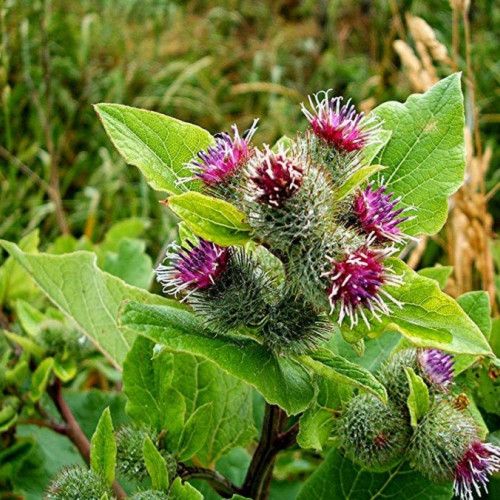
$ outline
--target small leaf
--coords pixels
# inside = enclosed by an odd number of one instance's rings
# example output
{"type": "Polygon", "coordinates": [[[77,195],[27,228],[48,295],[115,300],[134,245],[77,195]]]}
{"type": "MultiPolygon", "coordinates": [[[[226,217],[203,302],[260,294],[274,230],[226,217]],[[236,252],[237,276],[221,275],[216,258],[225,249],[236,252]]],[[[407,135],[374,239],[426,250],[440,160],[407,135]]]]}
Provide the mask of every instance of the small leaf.
{"type": "Polygon", "coordinates": [[[46,320],[46,316],[44,314],[27,302],[20,299],[16,301],[16,311],[18,319],[23,329],[31,338],[36,339],[40,331],[41,324],[46,320]]]}
{"type": "Polygon", "coordinates": [[[168,200],[168,205],[174,213],[184,220],[190,229],[197,235],[207,240],[223,246],[236,245],[240,245],[246,243],[250,238],[251,227],[244,221],[245,215],[232,205],[225,201],[214,198],[195,192],[190,192],[176,196],[171,196],[168,200]]]}
{"type": "Polygon", "coordinates": [[[29,338],[6,330],[3,330],[4,335],[11,340],[23,348],[23,350],[41,359],[45,356],[45,349],[44,349],[29,338]]]}
{"type": "Polygon", "coordinates": [[[300,360],[320,375],[339,383],[357,387],[371,393],[385,403],[387,400],[387,394],[384,386],[376,379],[374,375],[360,365],[353,363],[342,357],[334,354],[326,348],[320,348],[306,356],[300,356],[300,360]]]}
{"type": "MultiPolygon", "coordinates": [[[[469,317],[478,327],[484,335],[486,339],[490,340],[491,336],[492,326],[490,298],[486,291],[473,291],[464,294],[457,298],[457,302],[464,311],[469,317]]],[[[475,355],[461,355],[455,356],[454,363],[454,374],[456,376],[468,368],[478,360],[479,356],[475,355]]]]}
{"type": "Polygon", "coordinates": [[[445,288],[447,281],[449,277],[453,271],[453,266],[434,266],[436,267],[431,267],[420,269],[418,272],[419,275],[436,280],[438,282],[439,286],[442,290],[445,288]]]}
{"type": "Polygon", "coordinates": [[[170,489],[170,498],[177,500],[203,500],[203,495],[197,490],[187,482],[182,482],[181,478],[177,477],[173,482],[170,489]]]}
{"type": "Polygon", "coordinates": [[[106,233],[102,242],[99,246],[99,252],[105,253],[108,252],[117,252],[120,242],[125,238],[135,239],[140,237],[149,226],[149,221],[136,217],[132,217],[117,222],[111,226],[109,230],[106,233]]]}
{"type": "Polygon", "coordinates": [[[0,409],[0,434],[6,431],[13,426],[16,421],[18,417],[17,412],[15,407],[11,406],[5,406],[0,409]]]}
{"type": "Polygon", "coordinates": [[[151,479],[152,485],[154,490],[161,490],[165,491],[168,490],[169,484],[169,478],[167,464],[149,437],[146,437],[143,444],[143,454],[147,470],[151,479]]]}
{"type": "Polygon", "coordinates": [[[49,381],[54,362],[54,358],[50,357],[45,359],[41,362],[33,373],[31,383],[31,388],[30,399],[34,402],[38,401],[43,394],[49,381]]]}
{"type": "Polygon", "coordinates": [[[338,201],[342,200],[342,199],[353,191],[374,174],[384,169],[386,167],[379,165],[367,165],[355,171],[355,173],[348,178],[345,182],[339,189],[336,196],[338,201]]]}
{"type": "Polygon", "coordinates": [[[118,246],[117,253],[107,252],[102,269],[107,272],[120,278],[128,284],[143,289],[148,289],[153,275],[152,269],[153,265],[151,258],[145,252],[145,242],[140,240],[125,238],[120,241],[118,246]]]}
{"type": "Polygon", "coordinates": [[[486,291],[473,291],[464,294],[457,298],[458,304],[480,329],[486,338],[490,338],[492,326],[490,297],[486,291]]]}
{"type": "Polygon", "coordinates": [[[196,183],[180,182],[193,175],[185,165],[201,150],[214,143],[213,137],[205,130],[197,126],[151,111],[126,106],[118,104],[108,104],[102,103],[95,106],[97,112],[109,137],[126,162],[139,168],[144,175],[147,181],[154,189],[176,194],[184,192],[194,188],[196,183]]]}
{"type": "Polygon", "coordinates": [[[212,430],[211,428],[212,424],[213,405],[211,403],[207,403],[197,409],[188,419],[184,427],[180,438],[178,456],[178,458],[181,462],[187,460],[194,456],[204,445],[212,430]]]}
{"type": "Polygon", "coordinates": [[[117,449],[113,429],[112,421],[109,406],[103,412],[91,440],[91,469],[97,474],[104,478],[110,487],[114,481],[117,449]]]}
{"type": "MultiPolygon", "coordinates": [[[[36,288],[32,281],[26,275],[25,269],[11,256],[3,264],[0,268],[0,304],[13,303],[19,299],[24,299],[29,300],[36,288]]],[[[21,239],[19,243],[19,248],[24,252],[29,253],[33,253],[37,252],[39,241],[39,230],[36,229],[21,239]]]]}
{"type": "Polygon", "coordinates": [[[416,375],[412,368],[408,367],[405,369],[410,389],[410,393],[408,397],[407,405],[409,410],[411,421],[411,425],[416,428],[422,417],[427,413],[430,404],[428,387],[420,376],[416,375]]]}
{"type": "Polygon", "coordinates": [[[54,360],[54,364],[53,368],[55,375],[59,378],[64,382],[67,382],[71,380],[75,377],[77,373],[78,367],[77,363],[75,359],[71,357],[67,359],[63,360],[56,356],[54,360]]]}
{"type": "Polygon", "coordinates": [[[290,148],[291,148],[294,142],[289,136],[285,135],[284,135],[276,141],[272,148],[272,151],[276,153],[279,151],[279,147],[281,146],[285,148],[285,149],[290,148]]]}

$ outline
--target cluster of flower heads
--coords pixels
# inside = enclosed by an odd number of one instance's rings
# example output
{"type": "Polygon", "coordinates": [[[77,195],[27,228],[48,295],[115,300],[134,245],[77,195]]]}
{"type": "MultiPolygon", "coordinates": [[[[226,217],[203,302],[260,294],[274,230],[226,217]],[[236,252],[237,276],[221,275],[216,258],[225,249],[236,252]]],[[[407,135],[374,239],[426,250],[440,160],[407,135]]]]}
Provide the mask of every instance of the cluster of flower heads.
{"type": "Polygon", "coordinates": [[[338,432],[345,450],[355,460],[383,466],[408,458],[412,466],[429,479],[438,482],[444,480],[453,481],[454,493],[463,500],[472,500],[474,492],[481,497],[481,488],[486,491],[489,477],[500,470],[500,448],[482,441],[478,435],[479,431],[468,411],[468,398],[463,394],[456,396],[452,395],[454,361],[452,356],[437,349],[406,349],[396,353],[376,375],[386,387],[388,394],[388,404],[384,405],[371,395],[359,395],[352,398],[343,411],[339,421],[338,432]],[[410,391],[407,375],[407,369],[412,369],[428,387],[430,399],[429,409],[413,427],[407,405],[410,391]]]}
{"type": "MultiPolygon", "coordinates": [[[[342,186],[362,167],[365,148],[377,142],[381,124],[374,118],[367,118],[348,101],[344,105],[341,97],[330,98],[328,92],[321,92],[309,99],[311,108],[301,107],[311,126],[305,133],[298,133],[294,140],[284,139],[274,147],[255,148],[251,141],[256,131],[257,119],[248,131],[242,134],[233,125],[232,134],[222,133],[216,135],[214,144],[198,154],[188,165],[194,179],[200,180],[207,194],[227,200],[243,211],[253,231],[253,239],[280,261],[284,269],[285,283],[273,287],[273,279],[262,279],[264,272],[256,259],[249,255],[245,265],[252,267],[243,286],[251,287],[249,293],[239,293],[243,303],[236,305],[234,297],[223,297],[223,293],[238,289],[238,283],[229,284],[228,274],[237,281],[238,274],[236,261],[246,261],[241,258],[242,249],[225,248],[201,239],[184,245],[172,247],[167,255],[166,262],[157,269],[157,277],[166,292],[185,293],[188,301],[199,305],[199,310],[208,313],[211,309],[220,318],[217,304],[224,303],[225,311],[231,314],[257,308],[262,317],[251,316],[251,325],[243,323],[239,326],[252,327],[257,334],[269,331],[269,318],[276,315],[276,304],[283,295],[301,301],[314,311],[311,327],[292,350],[299,351],[314,344],[325,336],[323,316],[328,313],[339,323],[353,327],[362,319],[369,328],[371,317],[378,319],[391,312],[391,306],[401,306],[384,287],[399,286],[402,281],[385,261],[398,250],[396,246],[406,241],[399,225],[407,219],[404,208],[399,206],[401,200],[386,192],[386,186],[375,187],[374,183],[355,187],[349,193],[340,195],[342,186]],[[259,302],[255,295],[261,292],[264,297],[259,302]],[[217,301],[213,308],[209,300],[217,301]]],[[[269,345],[279,349],[275,331],[269,345]]],[[[227,330],[232,322],[227,322],[221,330],[227,330]]],[[[213,327],[218,322],[205,318],[213,327]]],[[[289,320],[288,331],[293,331],[289,320]]]]}

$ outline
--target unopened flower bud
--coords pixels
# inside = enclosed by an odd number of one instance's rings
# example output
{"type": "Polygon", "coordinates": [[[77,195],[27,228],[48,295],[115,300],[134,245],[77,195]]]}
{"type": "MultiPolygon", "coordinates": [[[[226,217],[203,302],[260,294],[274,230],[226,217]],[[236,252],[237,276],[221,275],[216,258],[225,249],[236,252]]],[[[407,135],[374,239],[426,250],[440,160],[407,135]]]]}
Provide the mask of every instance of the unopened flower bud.
{"type": "Polygon", "coordinates": [[[402,456],[408,440],[409,430],[408,424],[401,412],[391,404],[385,405],[372,395],[359,395],[352,398],[343,412],[339,420],[339,434],[343,447],[351,458],[361,464],[372,466],[376,465],[381,466],[388,465],[402,456]]]}
{"type": "Polygon", "coordinates": [[[99,499],[107,492],[109,498],[112,498],[109,486],[104,478],[98,475],[92,470],[79,466],[71,466],[61,470],[52,481],[47,491],[45,498],[49,500],[68,500],[99,499]]]}
{"type": "Polygon", "coordinates": [[[450,403],[445,400],[437,400],[433,403],[416,428],[412,437],[409,449],[409,457],[412,465],[425,476],[434,481],[453,480],[455,476],[455,470],[463,459],[470,444],[477,440],[477,430],[475,424],[469,416],[458,410],[450,403]]]}

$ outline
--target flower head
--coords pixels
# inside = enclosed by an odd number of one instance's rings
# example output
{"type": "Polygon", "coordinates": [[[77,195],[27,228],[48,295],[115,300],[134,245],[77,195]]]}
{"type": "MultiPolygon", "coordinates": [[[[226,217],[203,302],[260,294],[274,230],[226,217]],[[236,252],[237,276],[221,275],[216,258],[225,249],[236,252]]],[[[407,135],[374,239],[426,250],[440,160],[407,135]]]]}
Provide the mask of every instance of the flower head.
{"type": "Polygon", "coordinates": [[[437,349],[423,349],[418,351],[417,358],[422,369],[428,380],[438,388],[444,392],[447,391],[453,379],[453,367],[454,363],[453,356],[437,349]]]}
{"type": "Polygon", "coordinates": [[[210,242],[200,239],[196,246],[188,240],[187,247],[180,247],[175,244],[170,247],[174,251],[167,253],[166,257],[169,261],[168,265],[161,265],[155,270],[158,280],[163,286],[164,291],[168,293],[177,293],[187,289],[192,291],[205,289],[213,285],[218,278],[223,274],[227,267],[230,258],[231,252],[230,248],[220,246],[210,242]]]}
{"type": "Polygon", "coordinates": [[[394,249],[374,250],[365,247],[359,249],[340,262],[332,260],[333,268],[326,276],[330,279],[330,286],[328,292],[328,296],[331,308],[330,314],[339,306],[339,325],[343,322],[345,317],[350,317],[351,327],[357,324],[360,314],[369,328],[369,324],[363,309],[368,309],[379,320],[379,314],[387,314],[391,312],[383,297],[384,295],[400,307],[400,304],[381,288],[385,285],[398,285],[402,284],[401,277],[393,274],[383,265],[383,261],[394,249]]]}
{"type": "Polygon", "coordinates": [[[463,500],[473,500],[472,487],[479,496],[481,496],[481,486],[487,492],[487,483],[491,474],[500,470],[500,448],[487,443],[475,440],[469,446],[462,459],[455,468],[454,477],[454,493],[463,500]]]}
{"type": "Polygon", "coordinates": [[[342,97],[329,98],[328,92],[318,92],[313,98],[309,95],[309,102],[314,112],[309,111],[302,103],[302,111],[305,115],[310,123],[315,135],[321,137],[330,145],[341,151],[348,152],[356,152],[362,150],[369,140],[372,131],[379,126],[371,119],[362,123],[364,117],[364,113],[358,113],[353,105],[348,100],[346,104],[342,106],[342,97]]]}
{"type": "Polygon", "coordinates": [[[249,198],[273,207],[279,207],[299,189],[302,183],[303,175],[303,170],[302,166],[298,164],[297,160],[288,156],[288,151],[281,146],[276,154],[266,144],[264,152],[258,151],[252,165],[249,173],[250,181],[249,198]]]}
{"type": "Polygon", "coordinates": [[[224,132],[220,133],[215,136],[216,144],[198,153],[198,158],[191,161],[189,166],[194,173],[195,177],[201,179],[206,186],[213,186],[222,183],[227,182],[249,158],[251,154],[250,142],[257,128],[257,120],[255,120],[249,130],[241,136],[236,125],[232,125],[233,137],[224,132]]]}
{"type": "Polygon", "coordinates": [[[398,217],[406,209],[402,208],[396,210],[395,207],[402,199],[398,197],[391,201],[393,194],[384,194],[387,188],[383,186],[377,189],[373,189],[373,183],[370,183],[364,191],[360,191],[354,202],[354,211],[358,218],[359,224],[366,233],[373,234],[379,241],[393,241],[398,243],[404,240],[401,230],[397,226],[402,222],[408,219],[408,217],[398,217]]]}

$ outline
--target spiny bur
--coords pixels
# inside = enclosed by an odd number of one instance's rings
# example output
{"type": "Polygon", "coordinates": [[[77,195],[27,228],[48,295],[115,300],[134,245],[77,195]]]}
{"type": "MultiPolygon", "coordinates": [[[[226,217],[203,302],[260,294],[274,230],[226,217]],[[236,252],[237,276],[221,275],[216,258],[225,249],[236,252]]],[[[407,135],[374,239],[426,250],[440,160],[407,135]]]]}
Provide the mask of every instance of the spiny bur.
{"type": "Polygon", "coordinates": [[[401,458],[407,444],[410,430],[407,422],[400,410],[390,404],[385,405],[378,399],[372,395],[359,395],[352,398],[342,413],[338,423],[338,431],[343,448],[352,459],[360,464],[372,466],[376,465],[381,466],[387,465],[401,458]]]}
{"type": "Polygon", "coordinates": [[[104,478],[87,468],[79,466],[71,466],[61,470],[52,481],[47,491],[45,498],[49,500],[100,500],[102,496],[106,493],[110,499],[114,498],[111,494],[110,489],[104,478]]]}

